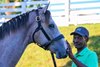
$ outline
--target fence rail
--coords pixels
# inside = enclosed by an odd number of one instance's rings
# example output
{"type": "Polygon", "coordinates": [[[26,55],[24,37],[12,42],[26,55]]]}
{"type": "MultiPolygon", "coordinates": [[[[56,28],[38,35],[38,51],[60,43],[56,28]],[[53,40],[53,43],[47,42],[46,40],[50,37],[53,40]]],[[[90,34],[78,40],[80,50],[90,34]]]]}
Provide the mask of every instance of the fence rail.
{"type": "MultiPolygon", "coordinates": [[[[54,20],[58,26],[69,26],[67,25],[72,24],[76,25],[78,24],[93,23],[100,23],[100,1],[96,2],[96,1],[93,2],[85,0],[80,1],[76,0],[73,1],[71,0],[73,2],[71,2],[68,0],[64,0],[59,2],[56,1],[50,2],[49,10],[51,11],[51,14],[54,20]]],[[[34,9],[35,9],[37,8],[37,4],[38,5],[42,6],[48,4],[48,1],[32,1],[30,2],[20,2],[12,3],[4,4],[0,4],[0,21],[1,23],[7,21],[9,19],[21,14],[31,10],[34,9]],[[7,12],[11,12],[13,14],[8,15],[4,14],[7,12]],[[15,6],[17,8],[11,8],[11,6],[15,6]],[[7,9],[7,6],[10,6],[10,8],[8,7],[7,9]]]]}
{"type": "Polygon", "coordinates": [[[93,23],[100,23],[100,4],[99,6],[100,2],[100,1],[91,1],[85,0],[81,0],[77,1],[79,0],[75,0],[71,2],[70,7],[70,21],[71,23],[76,25],[77,24],[93,23]]]}

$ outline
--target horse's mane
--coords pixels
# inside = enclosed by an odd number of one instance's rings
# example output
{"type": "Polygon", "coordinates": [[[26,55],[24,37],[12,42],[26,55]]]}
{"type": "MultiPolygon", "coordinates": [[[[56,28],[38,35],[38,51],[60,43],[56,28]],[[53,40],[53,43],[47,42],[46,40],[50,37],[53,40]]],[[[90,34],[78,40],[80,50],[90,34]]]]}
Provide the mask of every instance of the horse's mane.
{"type": "MultiPolygon", "coordinates": [[[[18,29],[26,25],[26,21],[27,22],[29,17],[29,13],[33,11],[35,11],[37,10],[33,10],[31,11],[30,11],[15,17],[8,21],[2,24],[2,26],[0,26],[0,39],[5,38],[3,37],[7,34],[10,34],[11,31],[14,32],[18,29]]],[[[46,22],[49,22],[50,15],[50,11],[47,10],[45,14],[46,22]]]]}
{"type": "Polygon", "coordinates": [[[3,26],[0,26],[0,39],[4,37],[5,35],[10,33],[10,31],[16,31],[17,29],[23,27],[21,26],[25,26],[25,25],[28,20],[29,16],[29,12],[27,12],[25,13],[20,15],[13,18],[6,22],[1,25],[3,26]]]}

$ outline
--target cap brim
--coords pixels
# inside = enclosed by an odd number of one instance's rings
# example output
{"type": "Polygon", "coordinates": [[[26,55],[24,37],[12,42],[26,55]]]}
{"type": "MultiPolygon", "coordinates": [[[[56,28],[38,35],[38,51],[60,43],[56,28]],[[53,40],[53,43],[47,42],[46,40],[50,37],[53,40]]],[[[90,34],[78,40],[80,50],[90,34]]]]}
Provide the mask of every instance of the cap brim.
{"type": "Polygon", "coordinates": [[[69,35],[78,35],[82,36],[84,35],[78,32],[73,32],[69,35]]]}
{"type": "Polygon", "coordinates": [[[74,35],[78,33],[75,32],[73,32],[69,35],[74,35]]]}

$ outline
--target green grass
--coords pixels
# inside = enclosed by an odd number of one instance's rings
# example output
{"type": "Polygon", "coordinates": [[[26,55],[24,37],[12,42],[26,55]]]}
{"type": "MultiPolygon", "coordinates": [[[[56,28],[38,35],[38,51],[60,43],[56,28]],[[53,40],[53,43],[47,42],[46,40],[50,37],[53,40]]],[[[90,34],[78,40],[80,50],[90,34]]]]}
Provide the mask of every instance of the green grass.
{"type": "MultiPolygon", "coordinates": [[[[53,67],[53,64],[50,52],[48,51],[46,51],[36,45],[32,43],[33,44],[31,44],[27,47],[20,60],[16,66],[17,67],[53,67]]],[[[60,32],[65,36],[65,39],[67,39],[71,45],[71,46],[73,49],[73,53],[76,51],[72,44],[72,36],[70,36],[70,34],[73,30],[74,32],[74,29],[78,26],[84,26],[85,27],[89,30],[90,34],[90,39],[88,43],[88,46],[91,50],[96,51],[97,54],[99,59],[100,60],[100,47],[99,49],[100,45],[100,24],[86,24],[82,25],[78,25],[76,26],[72,25],[71,25],[67,27],[59,27],[60,32]]],[[[56,59],[57,67],[71,67],[70,64],[71,66],[71,61],[68,57],[64,59],[56,59]]],[[[99,63],[99,67],[100,65],[100,61],[98,63],[99,63]]]]}

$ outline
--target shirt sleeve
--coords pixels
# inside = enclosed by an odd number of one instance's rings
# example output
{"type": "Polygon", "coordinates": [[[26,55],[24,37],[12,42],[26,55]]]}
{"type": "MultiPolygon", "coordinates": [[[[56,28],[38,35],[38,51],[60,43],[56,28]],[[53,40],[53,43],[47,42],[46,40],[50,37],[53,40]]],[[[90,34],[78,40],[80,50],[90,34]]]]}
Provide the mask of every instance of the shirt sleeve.
{"type": "Polygon", "coordinates": [[[92,53],[88,55],[86,62],[86,65],[89,67],[98,67],[98,58],[96,53],[94,52],[92,52],[92,53]]]}

